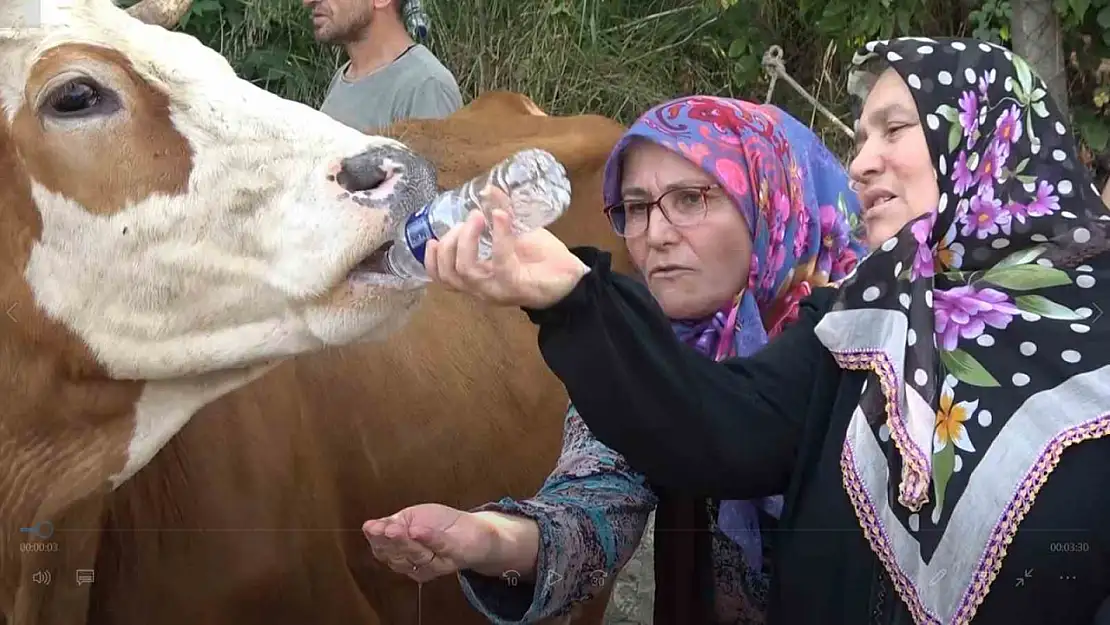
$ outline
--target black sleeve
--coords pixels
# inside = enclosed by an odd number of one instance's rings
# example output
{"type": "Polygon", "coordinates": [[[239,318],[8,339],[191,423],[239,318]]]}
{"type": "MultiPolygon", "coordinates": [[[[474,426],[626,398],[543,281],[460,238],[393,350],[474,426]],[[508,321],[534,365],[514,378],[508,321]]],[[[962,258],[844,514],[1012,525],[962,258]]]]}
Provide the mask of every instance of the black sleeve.
{"type": "Polygon", "coordinates": [[[576,248],[572,251],[592,269],[566,298],[547,310],[524,310],[539,327],[539,347],[549,368],[562,380],[575,406],[597,439],[616,450],[658,487],[701,497],[746,499],[784,492],[793,469],[816,374],[832,359],[812,330],[832,303],[832,289],[819,289],[802,303],[799,320],[753,357],[714,362],[677,339],[661,309],[644,286],[630,278],[609,271],[610,255],[592,248],[576,248]]]}

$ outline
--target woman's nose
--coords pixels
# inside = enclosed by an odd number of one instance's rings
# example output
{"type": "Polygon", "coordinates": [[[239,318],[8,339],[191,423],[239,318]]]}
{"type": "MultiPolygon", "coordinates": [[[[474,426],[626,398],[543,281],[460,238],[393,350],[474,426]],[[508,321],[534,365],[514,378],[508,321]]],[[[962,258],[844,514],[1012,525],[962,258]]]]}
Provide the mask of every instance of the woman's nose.
{"type": "Polygon", "coordinates": [[[881,150],[875,141],[868,141],[861,143],[856,155],[849,165],[848,172],[853,181],[864,181],[875,176],[882,171],[883,161],[881,150]]]}
{"type": "Polygon", "coordinates": [[[649,243],[656,244],[667,243],[672,242],[677,239],[677,230],[665,215],[662,208],[658,206],[654,206],[647,214],[647,229],[645,234],[649,243]]]}

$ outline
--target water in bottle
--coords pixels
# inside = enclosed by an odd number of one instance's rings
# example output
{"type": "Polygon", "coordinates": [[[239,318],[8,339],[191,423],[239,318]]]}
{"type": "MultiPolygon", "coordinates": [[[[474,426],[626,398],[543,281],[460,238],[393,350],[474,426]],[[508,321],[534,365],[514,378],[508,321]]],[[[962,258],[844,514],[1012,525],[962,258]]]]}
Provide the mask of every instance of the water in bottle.
{"type": "Polygon", "coordinates": [[[490,213],[479,201],[479,193],[489,185],[497,187],[510,198],[513,231],[518,234],[547,226],[558,218],[570,204],[571,194],[570,182],[563,166],[548,151],[529,149],[517,153],[493,167],[490,171],[438,196],[430,203],[416,212],[403,224],[385,258],[385,266],[392,275],[407,279],[429,280],[423,265],[427,241],[443,236],[455,225],[464,222],[472,209],[481,209],[487,218],[487,224],[479,242],[479,258],[488,258],[492,250],[492,234],[489,221],[490,213]]]}

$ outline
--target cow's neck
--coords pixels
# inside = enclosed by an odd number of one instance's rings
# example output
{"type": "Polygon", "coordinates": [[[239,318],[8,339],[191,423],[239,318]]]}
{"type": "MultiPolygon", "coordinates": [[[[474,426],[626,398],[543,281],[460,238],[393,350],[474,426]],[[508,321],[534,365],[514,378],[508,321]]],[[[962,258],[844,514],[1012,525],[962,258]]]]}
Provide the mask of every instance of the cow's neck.
{"type": "Polygon", "coordinates": [[[52,333],[45,322],[32,318],[20,324],[41,329],[37,332],[6,332],[0,336],[0,397],[5,398],[0,414],[0,509],[4,520],[38,521],[63,511],[67,504],[103,487],[112,491],[145,466],[163,446],[187,424],[190,418],[208,403],[260,377],[275,365],[214,372],[187,378],[156,381],[125,381],[106,378],[88,355],[62,349],[43,335],[52,333]]]}
{"type": "Polygon", "coordinates": [[[221,371],[185,379],[147,382],[134,407],[134,427],[127,443],[126,460],[120,470],[111,474],[109,480],[113,489],[125,482],[146,465],[163,446],[204,406],[262,376],[276,365],[272,364],[232,371],[221,371]]]}
{"type": "Polygon", "coordinates": [[[202,406],[264,374],[268,367],[218,372],[187,379],[139,382],[108,379],[62,330],[45,320],[33,317],[20,319],[16,331],[0,333],[0,352],[3,356],[0,396],[4,398],[0,421],[0,531],[1,606],[14,595],[14,588],[20,583],[19,544],[32,538],[19,530],[47,520],[54,525],[58,542],[75,534],[74,530],[94,529],[107,495],[146,465],[202,406]],[[80,509],[80,518],[73,518],[72,510],[80,509]]]}
{"type": "MultiPolygon", "coordinates": [[[[10,600],[16,586],[25,580],[12,577],[21,576],[20,545],[32,538],[19,529],[47,521],[60,528],[68,511],[76,503],[96,497],[104,491],[108,476],[126,465],[122,452],[134,426],[134,407],[143,390],[141,383],[112,381],[100,375],[87,354],[83,355],[61,330],[36,315],[33,306],[23,304],[15,309],[15,321],[5,315],[6,326],[0,334],[0,469],[0,579],[3,589],[0,601],[10,600]]],[[[66,538],[60,532],[53,540],[60,543],[66,538]]]]}

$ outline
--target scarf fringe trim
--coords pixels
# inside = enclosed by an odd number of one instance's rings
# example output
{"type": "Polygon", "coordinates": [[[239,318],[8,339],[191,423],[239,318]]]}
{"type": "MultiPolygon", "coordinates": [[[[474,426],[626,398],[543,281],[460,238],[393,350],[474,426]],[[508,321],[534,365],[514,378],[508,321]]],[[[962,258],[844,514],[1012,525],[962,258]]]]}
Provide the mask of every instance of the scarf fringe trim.
{"type": "Polygon", "coordinates": [[[925,453],[911,438],[901,408],[899,390],[905,382],[898,378],[889,356],[881,350],[855,350],[832,353],[836,361],[842,369],[873,371],[878,378],[885,401],[885,409],[888,427],[897,450],[903,459],[902,475],[899,484],[899,503],[913,512],[918,512],[929,501],[928,490],[931,479],[931,465],[925,453]]]}

